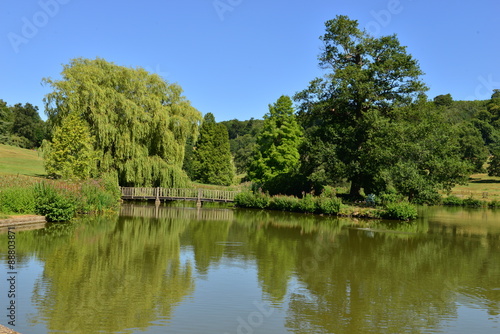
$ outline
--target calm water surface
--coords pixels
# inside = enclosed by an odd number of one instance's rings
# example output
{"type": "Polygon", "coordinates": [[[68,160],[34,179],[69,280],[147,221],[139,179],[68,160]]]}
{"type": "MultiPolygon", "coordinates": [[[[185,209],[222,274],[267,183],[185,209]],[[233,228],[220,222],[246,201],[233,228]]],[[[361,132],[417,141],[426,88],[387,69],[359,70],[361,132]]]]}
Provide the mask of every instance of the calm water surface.
{"type": "MultiPolygon", "coordinates": [[[[18,257],[16,329],[24,334],[51,333],[273,333],[500,333],[500,211],[435,208],[421,208],[421,218],[417,222],[398,225],[389,222],[326,218],[317,216],[205,207],[201,209],[172,206],[142,206],[124,205],[120,214],[82,218],[71,224],[52,224],[41,230],[16,232],[16,248],[18,257]]],[[[0,324],[7,324],[7,239],[5,233],[0,235],[0,262],[2,267],[0,285],[0,324]]]]}

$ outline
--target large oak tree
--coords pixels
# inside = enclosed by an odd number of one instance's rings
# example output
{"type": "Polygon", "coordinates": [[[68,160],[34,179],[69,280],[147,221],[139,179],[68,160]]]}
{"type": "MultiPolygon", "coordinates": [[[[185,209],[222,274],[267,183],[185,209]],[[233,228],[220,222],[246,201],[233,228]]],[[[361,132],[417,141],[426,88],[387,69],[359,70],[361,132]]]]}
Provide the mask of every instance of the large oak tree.
{"type": "Polygon", "coordinates": [[[445,145],[445,147],[434,147],[425,135],[413,132],[412,127],[420,124],[420,131],[429,130],[427,116],[442,122],[440,118],[424,109],[426,87],[420,78],[423,74],[417,62],[400,43],[395,35],[376,38],[359,29],[357,21],[344,16],[338,16],[334,19],[326,22],[326,33],[322,36],[323,50],[319,57],[320,66],[326,71],[325,75],[312,81],[307,89],[296,94],[295,99],[300,102],[299,116],[306,130],[306,141],[302,168],[310,183],[324,183],[346,180],[350,182],[350,196],[357,197],[363,187],[366,194],[384,192],[393,185],[410,197],[417,196],[419,192],[427,192],[449,187],[452,183],[463,181],[468,166],[459,162],[458,146],[445,126],[442,133],[431,132],[436,145],[445,145]],[[438,162],[445,160],[454,162],[448,166],[438,162]],[[421,140],[420,143],[410,141],[421,140]]]}

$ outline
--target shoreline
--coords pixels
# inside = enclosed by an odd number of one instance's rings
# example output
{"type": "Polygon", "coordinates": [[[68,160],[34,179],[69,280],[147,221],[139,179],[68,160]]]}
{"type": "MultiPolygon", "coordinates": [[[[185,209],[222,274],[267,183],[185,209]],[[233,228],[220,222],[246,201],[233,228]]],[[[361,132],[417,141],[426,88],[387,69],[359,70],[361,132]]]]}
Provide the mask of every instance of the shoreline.
{"type": "Polygon", "coordinates": [[[11,329],[0,324],[0,334],[22,334],[18,332],[11,329]]]}
{"type": "Polygon", "coordinates": [[[45,216],[33,215],[10,215],[9,218],[0,219],[0,232],[4,232],[3,231],[13,227],[18,230],[25,230],[43,228],[47,222],[45,216]]]}

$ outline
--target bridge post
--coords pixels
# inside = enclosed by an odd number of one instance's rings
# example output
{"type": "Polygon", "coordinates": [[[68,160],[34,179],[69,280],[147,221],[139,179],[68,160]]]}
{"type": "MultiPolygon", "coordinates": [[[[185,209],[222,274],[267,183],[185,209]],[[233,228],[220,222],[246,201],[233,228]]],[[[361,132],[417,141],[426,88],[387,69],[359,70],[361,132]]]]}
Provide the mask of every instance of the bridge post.
{"type": "Polygon", "coordinates": [[[202,200],[201,202],[202,194],[202,189],[198,189],[197,204],[197,206],[199,209],[202,205],[202,200]]]}
{"type": "Polygon", "coordinates": [[[157,207],[160,203],[160,199],[159,196],[160,192],[160,188],[158,186],[156,189],[156,195],[155,204],[157,207]]]}

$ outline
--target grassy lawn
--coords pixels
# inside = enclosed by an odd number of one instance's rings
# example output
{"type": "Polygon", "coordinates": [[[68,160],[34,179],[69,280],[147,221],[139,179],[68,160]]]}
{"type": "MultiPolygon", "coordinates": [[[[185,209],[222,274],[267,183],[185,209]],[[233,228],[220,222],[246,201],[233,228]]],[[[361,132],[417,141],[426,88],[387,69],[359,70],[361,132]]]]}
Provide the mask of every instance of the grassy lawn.
{"type": "Polygon", "coordinates": [[[39,156],[37,151],[31,150],[0,144],[0,174],[11,174],[18,175],[16,174],[31,176],[45,176],[46,174],[43,165],[43,159],[39,156]]]}
{"type": "Polygon", "coordinates": [[[500,200],[500,177],[491,177],[486,174],[474,174],[470,176],[470,182],[466,185],[458,185],[452,189],[451,194],[461,198],[466,198],[471,197],[477,199],[489,201],[494,200],[500,200]]]}

